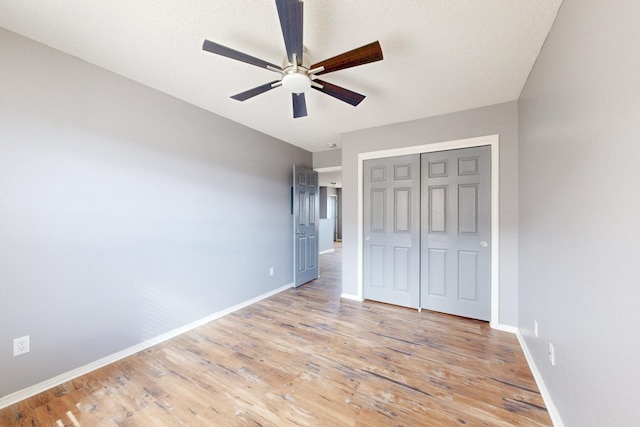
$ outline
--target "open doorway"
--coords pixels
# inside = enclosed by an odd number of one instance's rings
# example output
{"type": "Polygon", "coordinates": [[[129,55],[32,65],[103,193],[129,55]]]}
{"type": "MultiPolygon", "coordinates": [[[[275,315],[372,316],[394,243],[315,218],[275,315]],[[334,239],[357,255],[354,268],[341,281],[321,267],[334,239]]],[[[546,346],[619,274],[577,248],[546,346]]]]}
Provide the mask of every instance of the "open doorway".
{"type": "Polygon", "coordinates": [[[319,202],[320,212],[320,232],[319,230],[320,253],[326,253],[335,250],[335,244],[342,241],[342,192],[341,183],[342,173],[341,168],[330,168],[333,170],[327,171],[319,171],[318,178],[320,187],[319,192],[320,198],[319,202]]]}
{"type": "Polygon", "coordinates": [[[333,220],[334,227],[333,240],[335,242],[341,241],[341,238],[339,238],[339,229],[338,206],[338,194],[330,194],[329,197],[329,212],[328,214],[329,218],[333,220]]]}

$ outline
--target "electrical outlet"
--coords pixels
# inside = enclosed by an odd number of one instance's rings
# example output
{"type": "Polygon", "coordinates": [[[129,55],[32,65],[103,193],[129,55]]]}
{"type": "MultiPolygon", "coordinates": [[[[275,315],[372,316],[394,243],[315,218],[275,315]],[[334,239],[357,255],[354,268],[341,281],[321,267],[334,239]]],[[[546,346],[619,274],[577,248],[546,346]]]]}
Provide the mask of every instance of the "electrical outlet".
{"type": "Polygon", "coordinates": [[[538,337],[539,335],[539,329],[537,320],[534,320],[534,333],[535,337],[538,337]]]}
{"type": "Polygon", "coordinates": [[[550,341],[549,344],[549,359],[552,366],[555,366],[555,350],[553,345],[550,341]]]}
{"type": "Polygon", "coordinates": [[[269,275],[272,276],[274,275],[274,267],[270,267],[269,271],[269,275]]]}
{"type": "Polygon", "coordinates": [[[14,339],[13,344],[13,353],[14,357],[30,352],[30,336],[28,335],[18,338],[14,339]]]}

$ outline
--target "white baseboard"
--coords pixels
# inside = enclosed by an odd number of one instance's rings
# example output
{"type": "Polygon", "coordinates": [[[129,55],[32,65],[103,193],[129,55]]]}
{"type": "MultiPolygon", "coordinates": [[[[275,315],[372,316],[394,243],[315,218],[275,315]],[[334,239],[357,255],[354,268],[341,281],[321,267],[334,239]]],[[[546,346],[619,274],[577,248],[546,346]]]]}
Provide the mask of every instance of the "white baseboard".
{"type": "Polygon", "coordinates": [[[517,327],[513,326],[496,323],[490,323],[490,328],[494,329],[515,334],[519,333],[517,327]]]}
{"type": "Polygon", "coordinates": [[[531,353],[522,334],[517,329],[516,335],[520,344],[526,359],[545,403],[548,412],[555,427],[564,427],[564,425],[558,411],[553,402],[540,373],[536,366],[531,353]]]}
{"type": "Polygon", "coordinates": [[[341,298],[353,300],[362,302],[364,299],[358,296],[353,295],[344,293],[342,293],[341,296],[341,298]]]}
{"type": "Polygon", "coordinates": [[[336,249],[332,248],[330,249],[329,249],[319,252],[319,256],[320,255],[328,253],[336,251],[334,250],[336,249]]]}
{"type": "Polygon", "coordinates": [[[217,319],[288,289],[293,287],[293,283],[291,283],[271,291],[217,312],[191,323],[135,345],[123,350],[57,376],[0,398],[0,409],[4,408],[69,381],[124,358],[135,354],[148,348],[168,340],[217,319]]]}

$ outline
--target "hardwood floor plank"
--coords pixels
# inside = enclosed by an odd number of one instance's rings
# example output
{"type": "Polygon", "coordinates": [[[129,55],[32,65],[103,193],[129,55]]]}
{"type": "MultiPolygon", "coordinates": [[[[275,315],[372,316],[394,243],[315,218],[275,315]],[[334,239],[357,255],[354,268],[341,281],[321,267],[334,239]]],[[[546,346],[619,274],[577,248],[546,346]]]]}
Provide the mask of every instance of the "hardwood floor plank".
{"type": "Polygon", "coordinates": [[[341,300],[340,265],[341,250],[321,256],[321,278],[299,288],[288,290],[160,344],[0,411],[0,426],[327,426],[551,426],[551,422],[515,335],[490,329],[487,323],[426,311],[421,312],[379,303],[341,300]]]}

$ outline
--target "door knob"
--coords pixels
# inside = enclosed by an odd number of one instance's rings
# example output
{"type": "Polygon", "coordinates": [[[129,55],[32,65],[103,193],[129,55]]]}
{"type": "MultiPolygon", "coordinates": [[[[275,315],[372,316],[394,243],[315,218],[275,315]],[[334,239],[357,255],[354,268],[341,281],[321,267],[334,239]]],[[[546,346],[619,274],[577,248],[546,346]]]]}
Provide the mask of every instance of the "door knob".
{"type": "Polygon", "coordinates": [[[488,242],[484,241],[481,241],[480,244],[482,247],[486,247],[488,246],[488,242]]]}

